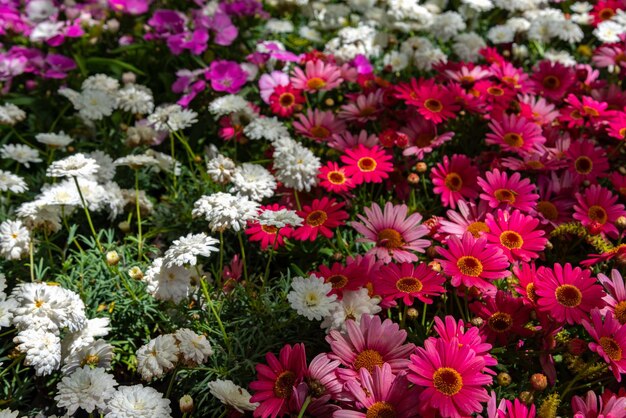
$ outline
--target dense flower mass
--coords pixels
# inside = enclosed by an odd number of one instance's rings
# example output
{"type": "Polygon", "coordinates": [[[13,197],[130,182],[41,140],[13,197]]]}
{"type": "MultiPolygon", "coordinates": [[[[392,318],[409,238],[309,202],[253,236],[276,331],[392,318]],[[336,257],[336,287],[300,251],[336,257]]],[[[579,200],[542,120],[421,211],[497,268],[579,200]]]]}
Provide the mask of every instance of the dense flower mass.
{"type": "Polygon", "coordinates": [[[98,416],[103,417],[415,418],[522,417],[626,418],[626,159],[626,0],[569,1],[525,0],[206,0],[182,1],[128,0],[4,0],[0,2],[0,375],[2,417],[98,416]]]}

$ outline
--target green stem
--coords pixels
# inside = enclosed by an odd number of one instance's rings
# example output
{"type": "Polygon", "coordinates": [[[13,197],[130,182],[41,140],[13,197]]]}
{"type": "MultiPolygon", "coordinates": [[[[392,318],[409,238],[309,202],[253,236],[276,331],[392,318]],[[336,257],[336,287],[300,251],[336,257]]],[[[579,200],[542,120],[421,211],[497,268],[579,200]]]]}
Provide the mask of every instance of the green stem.
{"type": "Polygon", "coordinates": [[[135,172],[135,193],[137,221],[138,233],[138,261],[142,261],[142,251],[143,243],[142,226],[139,195],[139,172],[138,168],[135,172]]]}
{"type": "Polygon", "coordinates": [[[219,234],[220,244],[220,248],[219,253],[220,251],[219,260],[219,269],[217,273],[218,278],[217,276],[218,287],[221,292],[223,284],[222,282],[223,268],[224,250],[224,246],[223,231],[220,231],[219,234]]]}
{"type": "Polygon", "coordinates": [[[21,355],[15,358],[11,364],[3,369],[1,373],[0,371],[0,378],[4,376],[9,370],[18,364],[24,359],[26,355],[25,354],[21,354],[21,355]]]}
{"type": "Polygon", "coordinates": [[[176,367],[173,372],[169,383],[168,386],[165,396],[166,399],[169,399],[172,390],[174,385],[175,379],[180,368],[176,367]]]}
{"type": "Polygon", "coordinates": [[[29,241],[29,248],[30,270],[31,282],[35,282],[34,269],[34,248],[32,236],[29,241]]]}
{"type": "Polygon", "coordinates": [[[230,340],[226,332],[225,328],[209,294],[207,284],[205,279],[201,278],[200,281],[203,294],[207,304],[208,304],[210,309],[214,316],[222,333],[224,341],[228,350],[229,354],[232,354],[232,348],[230,340]]]}
{"type": "Polygon", "coordinates": [[[294,191],[294,195],[298,211],[302,211],[302,208],[300,203],[298,191],[295,188],[294,191]]]}
{"type": "MultiPolygon", "coordinates": [[[[61,207],[61,218],[64,226],[68,232],[69,233],[70,232],[70,228],[66,217],[64,212],[65,207],[63,204],[61,207]]],[[[78,248],[81,253],[85,253],[75,236],[73,240],[73,241],[78,248]]]]}
{"type": "Polygon", "coordinates": [[[422,326],[425,326],[427,306],[429,306],[425,303],[424,303],[421,321],[422,326]]]}
{"type": "Polygon", "coordinates": [[[89,210],[86,203],[81,190],[76,176],[73,176],[74,181],[80,197],[90,229],[100,252],[103,253],[104,251],[94,227],[90,214],[89,210]]]}
{"type": "Polygon", "coordinates": [[[275,249],[279,234],[280,230],[281,229],[277,229],[276,232],[275,238],[271,248],[270,249],[270,253],[263,277],[262,280],[262,287],[261,291],[262,293],[265,288],[265,284],[269,277],[269,272],[270,266],[275,249]]]}
{"type": "Polygon", "coordinates": [[[307,396],[303,405],[298,415],[298,418],[303,418],[306,411],[311,401],[311,396],[307,396]]]}
{"type": "Polygon", "coordinates": [[[242,235],[240,230],[238,233],[238,238],[240,246],[242,256],[242,260],[244,276],[244,280],[248,283],[248,278],[247,263],[244,245],[242,235]]]}

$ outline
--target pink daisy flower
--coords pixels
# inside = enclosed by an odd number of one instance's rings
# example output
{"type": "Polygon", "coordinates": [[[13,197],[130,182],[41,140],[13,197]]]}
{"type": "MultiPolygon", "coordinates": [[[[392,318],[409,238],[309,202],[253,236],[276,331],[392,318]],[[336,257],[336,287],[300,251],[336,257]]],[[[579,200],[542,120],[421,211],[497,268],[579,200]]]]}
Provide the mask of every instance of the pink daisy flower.
{"type": "Polygon", "coordinates": [[[486,238],[475,238],[468,232],[460,239],[455,236],[450,236],[447,243],[449,248],[438,247],[437,251],[445,259],[438,259],[442,266],[444,273],[451,277],[451,284],[455,287],[463,285],[469,288],[474,286],[482,291],[489,292],[495,290],[495,286],[490,281],[507,277],[511,274],[508,270],[509,263],[501,248],[488,244],[486,238]]]}
{"type": "Polygon", "coordinates": [[[626,326],[622,325],[616,320],[611,312],[608,312],[603,321],[601,313],[599,309],[593,309],[591,313],[591,322],[583,319],[582,324],[591,337],[596,341],[589,344],[590,350],[598,354],[609,366],[618,382],[621,382],[621,374],[626,373],[626,326]]]}
{"type": "Polygon", "coordinates": [[[587,180],[592,184],[596,183],[599,177],[605,177],[609,167],[608,160],[604,151],[601,147],[596,147],[593,141],[589,140],[581,141],[572,141],[566,153],[570,160],[568,171],[573,174],[575,181],[580,182],[587,180]]]}
{"type": "Polygon", "coordinates": [[[298,121],[294,121],[293,125],[297,133],[304,136],[319,142],[323,141],[327,141],[335,134],[345,131],[346,128],[344,123],[336,118],[332,111],[321,111],[317,109],[312,110],[308,109],[306,114],[298,114],[298,121]]]}
{"type": "Polygon", "coordinates": [[[440,220],[440,232],[450,235],[454,235],[460,238],[467,232],[470,232],[474,238],[478,238],[484,233],[489,231],[489,228],[484,221],[487,213],[487,203],[483,201],[479,202],[478,206],[472,202],[468,203],[462,200],[457,201],[458,211],[448,210],[446,214],[449,220],[444,219],[440,220]]]}
{"type": "Polygon", "coordinates": [[[573,418],[622,418],[626,417],[626,397],[617,397],[614,393],[611,397],[604,396],[606,393],[599,397],[590,389],[584,399],[579,396],[573,396],[571,402],[572,406],[573,418]]]}
{"type": "Polygon", "coordinates": [[[351,319],[346,321],[346,335],[332,329],[326,339],[330,346],[332,353],[327,354],[331,360],[339,360],[346,369],[337,369],[338,377],[346,382],[358,377],[360,370],[364,368],[371,373],[374,372],[376,366],[382,367],[384,363],[388,363],[393,373],[397,374],[405,371],[410,362],[409,355],[415,351],[415,345],[411,343],[405,344],[408,332],[400,329],[398,324],[389,319],[382,321],[379,316],[362,315],[360,325],[351,319]]]}
{"type": "Polygon", "coordinates": [[[293,238],[299,240],[304,241],[309,240],[314,242],[319,233],[327,238],[331,238],[334,234],[334,230],[339,226],[345,224],[345,220],[349,217],[348,213],[342,210],[345,204],[344,202],[339,203],[334,199],[330,199],[326,196],[321,199],[316,199],[309,205],[305,205],[302,211],[297,211],[298,216],[304,219],[302,226],[298,227],[293,233],[293,238]]]}
{"type": "Polygon", "coordinates": [[[539,252],[544,250],[548,240],[544,238],[545,232],[537,229],[539,223],[539,219],[523,214],[516,209],[512,213],[508,211],[503,211],[499,209],[496,217],[489,213],[486,218],[485,222],[489,229],[484,235],[491,244],[500,247],[511,262],[518,260],[525,261],[529,261],[539,257],[539,252]]]}
{"type": "Polygon", "coordinates": [[[486,135],[486,144],[499,145],[502,150],[522,154],[530,151],[543,144],[546,140],[542,133],[541,128],[536,124],[523,117],[513,115],[504,116],[499,120],[494,120],[488,125],[492,132],[486,135]]]}
{"type": "Polygon", "coordinates": [[[600,272],[597,276],[598,280],[603,286],[607,293],[603,299],[606,304],[606,306],[601,313],[605,314],[609,312],[613,314],[614,318],[622,325],[626,324],[626,290],[623,278],[618,270],[612,269],[610,278],[600,272]]]}
{"type": "Polygon", "coordinates": [[[400,133],[406,134],[409,139],[409,146],[403,150],[403,155],[408,156],[414,156],[419,159],[423,159],[425,155],[431,153],[435,149],[439,147],[453,138],[455,132],[446,132],[439,134],[437,130],[437,125],[419,115],[409,118],[408,125],[400,129],[400,133]]]}
{"type": "Polygon", "coordinates": [[[520,173],[515,173],[509,177],[507,173],[494,168],[494,170],[485,173],[485,178],[481,177],[478,178],[478,186],[485,192],[480,194],[480,198],[488,202],[491,208],[503,208],[511,207],[527,213],[534,208],[539,197],[535,192],[535,186],[526,178],[522,179],[520,173]]]}
{"type": "Polygon", "coordinates": [[[419,347],[416,354],[412,355],[408,378],[412,383],[425,388],[419,397],[420,401],[429,405],[438,411],[443,418],[462,418],[483,410],[481,403],[488,400],[489,396],[484,386],[492,384],[492,376],[482,373],[485,363],[484,359],[476,356],[475,352],[467,346],[461,345],[457,339],[453,339],[449,342],[439,339],[429,339],[424,342],[424,348],[419,347]]]}
{"type": "Polygon", "coordinates": [[[613,45],[603,45],[596,49],[592,58],[592,62],[596,68],[604,68],[612,66],[619,67],[623,70],[626,70],[626,52],[621,45],[611,44],[613,45]]]}
{"type": "Polygon", "coordinates": [[[357,122],[363,124],[377,119],[379,115],[383,110],[382,104],[383,94],[383,90],[377,90],[367,94],[359,94],[356,98],[341,106],[338,116],[347,121],[357,122]]]}
{"type": "Polygon", "coordinates": [[[272,353],[266,353],[266,364],[256,364],[257,380],[249,384],[250,388],[255,392],[251,398],[252,403],[259,402],[260,404],[254,412],[254,416],[263,418],[284,416],[287,412],[288,403],[296,387],[302,380],[306,371],[306,358],[304,344],[297,344],[292,347],[286,344],[281,350],[278,358],[272,353]]]}
{"type": "Polygon", "coordinates": [[[455,209],[459,200],[464,199],[473,199],[478,196],[477,179],[479,172],[477,168],[473,166],[470,158],[464,155],[455,154],[449,160],[448,156],[443,156],[443,162],[436,165],[431,172],[431,178],[434,186],[433,190],[435,194],[439,194],[443,205],[455,209]]]}
{"type": "Polygon", "coordinates": [[[341,151],[345,151],[347,149],[354,149],[361,145],[370,148],[380,144],[378,137],[374,134],[370,134],[365,130],[361,130],[357,136],[346,130],[343,132],[338,134],[334,134],[328,143],[328,147],[334,148],[341,151]]]}
{"type": "Polygon", "coordinates": [[[360,380],[349,380],[345,386],[348,395],[356,400],[356,404],[363,411],[345,410],[338,411],[333,414],[333,418],[384,418],[388,417],[399,418],[419,418],[419,401],[418,392],[415,387],[411,387],[404,373],[394,375],[391,366],[386,363],[381,366],[375,366],[372,373],[365,368],[360,369],[360,380]]]}
{"type": "MultiPolygon", "coordinates": [[[[304,381],[295,388],[292,396],[289,402],[289,407],[288,416],[297,416],[304,406],[305,402],[310,401],[304,411],[306,417],[327,418],[333,418],[333,413],[341,409],[339,406],[329,403],[333,400],[330,394],[323,395],[319,397],[316,397],[315,392],[304,381]]],[[[240,416],[235,414],[234,417],[238,417],[240,416]]]]}
{"type": "Polygon", "coordinates": [[[320,172],[317,177],[321,179],[320,186],[322,187],[327,191],[333,193],[345,193],[355,187],[350,177],[348,176],[346,167],[341,167],[335,162],[328,162],[326,166],[320,168],[320,172]]]}
{"type": "Polygon", "coordinates": [[[381,183],[383,179],[386,179],[393,170],[392,156],[388,155],[385,151],[376,146],[370,148],[360,145],[355,149],[345,149],[345,155],[341,156],[342,162],[347,165],[348,174],[352,178],[355,185],[372,182],[375,183],[381,183]]]}
{"type": "Polygon", "coordinates": [[[357,215],[362,222],[352,222],[351,226],[365,238],[358,238],[356,242],[373,242],[377,244],[367,252],[375,256],[384,263],[388,263],[394,260],[398,262],[414,262],[418,260],[417,256],[411,252],[424,252],[426,247],[430,246],[430,241],[421,238],[428,234],[429,230],[426,226],[420,224],[422,217],[419,213],[414,213],[407,217],[408,207],[404,205],[394,205],[387,201],[383,211],[378,204],[374,203],[370,208],[364,208],[365,216],[357,215]]]}
{"type": "Polygon", "coordinates": [[[325,62],[321,60],[314,61],[308,61],[305,65],[304,71],[299,67],[294,67],[291,79],[292,83],[295,88],[309,92],[326,91],[331,90],[339,86],[343,80],[341,76],[341,69],[332,63],[325,62]]]}
{"type": "Polygon", "coordinates": [[[434,271],[425,263],[421,263],[416,266],[411,263],[403,263],[401,264],[391,264],[381,267],[375,280],[375,289],[377,294],[381,295],[384,299],[383,303],[388,306],[395,306],[395,300],[402,300],[405,305],[409,306],[413,305],[415,298],[419,299],[421,302],[429,304],[433,303],[431,297],[440,295],[446,292],[443,286],[445,278],[434,271]]]}
{"type": "Polygon", "coordinates": [[[456,101],[454,96],[450,94],[447,88],[438,84],[433,80],[427,80],[421,79],[417,81],[413,78],[409,84],[403,83],[397,87],[397,98],[404,99],[408,106],[415,106],[418,113],[428,120],[438,124],[450,118],[454,118],[457,112],[460,108],[456,101]]]}
{"type": "Polygon", "coordinates": [[[619,140],[626,140],[626,113],[622,112],[615,112],[615,114],[609,119],[609,123],[607,133],[612,137],[619,140]]]}
{"type": "Polygon", "coordinates": [[[547,60],[540,62],[531,78],[533,82],[535,91],[539,94],[553,101],[559,101],[565,94],[575,81],[575,75],[572,69],[559,63],[553,63],[547,60]]]}
{"type": "Polygon", "coordinates": [[[559,116],[559,112],[554,104],[549,103],[546,99],[540,96],[530,95],[518,95],[518,101],[520,109],[520,116],[525,118],[540,125],[549,125],[559,116]]]}
{"type": "Polygon", "coordinates": [[[305,379],[314,397],[319,398],[325,395],[330,395],[336,397],[343,392],[343,385],[339,380],[336,372],[341,363],[337,360],[331,360],[326,353],[320,353],[310,362],[305,375],[305,379]]]}
{"type": "Polygon", "coordinates": [[[617,203],[618,197],[602,186],[596,185],[592,185],[582,193],[576,193],[577,204],[573,206],[575,211],[573,218],[581,222],[593,234],[603,233],[613,238],[617,238],[619,233],[615,225],[617,218],[626,215],[624,205],[617,203]]]}
{"type": "Polygon", "coordinates": [[[565,101],[569,105],[564,107],[560,111],[560,116],[559,121],[567,123],[567,128],[577,128],[585,125],[590,126],[595,126],[600,122],[605,120],[608,115],[607,109],[608,105],[606,102],[599,102],[588,96],[582,96],[581,100],[575,94],[569,94],[565,101]]]}
{"type": "MultiPolygon", "coordinates": [[[[248,226],[245,232],[249,236],[248,239],[251,242],[260,242],[261,248],[265,249],[271,246],[275,249],[284,246],[286,238],[292,237],[293,230],[290,226],[286,226],[280,229],[274,226],[266,225],[262,225],[257,221],[249,221],[248,226]]],[[[278,211],[287,207],[276,204],[271,204],[273,205],[261,206],[261,211],[278,211]]]]}
{"type": "Polygon", "coordinates": [[[289,76],[282,71],[273,71],[268,74],[263,74],[259,79],[259,85],[260,95],[263,101],[268,104],[270,103],[270,97],[274,92],[275,88],[278,86],[286,86],[290,83],[289,76]]]}
{"type": "Polygon", "coordinates": [[[498,410],[498,416],[493,418],[536,418],[536,409],[535,405],[531,405],[530,408],[519,400],[517,397],[513,402],[506,400],[502,410],[498,410]]]}
{"type": "Polygon", "coordinates": [[[554,174],[554,172],[552,177],[542,176],[537,180],[540,198],[534,210],[529,213],[533,216],[538,216],[543,224],[547,224],[556,226],[571,219],[570,210],[574,203],[568,190],[562,186],[554,174]]]}
{"type": "Polygon", "coordinates": [[[536,305],[538,298],[536,291],[535,280],[537,276],[537,270],[534,263],[525,263],[521,262],[514,266],[512,270],[514,275],[518,280],[518,284],[515,289],[530,305],[536,305]]]}
{"type": "Polygon", "coordinates": [[[522,299],[514,297],[507,293],[499,290],[496,294],[495,298],[487,296],[484,301],[486,303],[476,302],[471,304],[470,309],[473,313],[484,320],[484,325],[480,328],[481,334],[485,336],[486,341],[490,343],[497,343],[502,346],[507,344],[512,338],[530,336],[533,332],[525,327],[526,323],[530,320],[530,308],[524,304],[522,299]]]}
{"type": "Polygon", "coordinates": [[[626,199],[626,176],[621,174],[618,172],[613,172],[609,177],[610,182],[613,187],[618,193],[622,199],[626,199]]]}
{"type": "Polygon", "coordinates": [[[571,325],[580,324],[583,319],[587,317],[593,308],[601,308],[605,305],[602,299],[605,295],[602,288],[591,275],[591,271],[587,269],[583,270],[578,267],[574,268],[568,263],[563,265],[555,263],[553,269],[542,267],[537,270],[537,280],[535,280],[535,291],[538,297],[537,304],[539,311],[548,315],[560,323],[566,322],[571,325]]]}

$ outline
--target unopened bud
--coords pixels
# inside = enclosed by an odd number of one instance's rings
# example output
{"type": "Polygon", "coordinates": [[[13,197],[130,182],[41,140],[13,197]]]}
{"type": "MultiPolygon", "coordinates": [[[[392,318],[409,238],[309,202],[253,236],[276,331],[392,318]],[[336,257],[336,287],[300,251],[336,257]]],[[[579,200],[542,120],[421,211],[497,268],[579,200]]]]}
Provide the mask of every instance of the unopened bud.
{"type": "Polygon", "coordinates": [[[437,272],[441,272],[442,270],[441,264],[440,263],[436,261],[431,261],[433,262],[429,262],[428,265],[433,271],[437,272]]]}
{"type": "Polygon", "coordinates": [[[626,229],[626,216],[619,216],[616,221],[616,226],[621,229],[626,229]]]}
{"type": "Polygon", "coordinates": [[[134,73],[130,72],[126,72],[122,74],[122,80],[124,84],[128,84],[135,83],[136,81],[136,76],[134,73]]]}
{"type": "Polygon", "coordinates": [[[341,261],[343,258],[344,257],[342,253],[340,252],[336,252],[332,254],[334,255],[332,256],[335,261],[341,261]]]}
{"type": "Polygon", "coordinates": [[[419,314],[418,310],[412,307],[407,310],[406,315],[409,320],[415,320],[418,318],[419,314]]]}
{"type": "Polygon", "coordinates": [[[484,324],[484,320],[482,318],[478,317],[475,317],[470,320],[470,322],[471,324],[476,327],[480,327],[484,324]]]}
{"type": "Polygon", "coordinates": [[[331,98],[327,98],[325,101],[326,106],[333,106],[334,104],[334,100],[331,98]]]}
{"type": "Polygon", "coordinates": [[[123,221],[118,224],[119,229],[123,232],[126,233],[130,231],[130,226],[129,222],[125,221],[123,221]]]}
{"type": "Polygon", "coordinates": [[[415,166],[415,170],[419,173],[425,173],[427,170],[427,164],[424,162],[418,162],[415,166]]]}
{"type": "Polygon", "coordinates": [[[427,256],[432,259],[436,257],[438,254],[437,249],[438,247],[433,245],[427,248],[426,253],[427,256]]]}
{"type": "Polygon", "coordinates": [[[542,391],[546,389],[548,385],[547,377],[544,374],[540,373],[534,373],[530,378],[530,383],[532,388],[537,391],[542,391]]]}
{"type": "Polygon", "coordinates": [[[498,385],[505,387],[511,384],[512,383],[512,379],[510,375],[506,372],[502,372],[497,375],[496,381],[497,380],[498,385]]]}
{"type": "Polygon", "coordinates": [[[420,176],[418,174],[414,173],[410,173],[407,177],[407,180],[409,184],[414,185],[418,185],[420,180],[420,176]]]}
{"type": "Polygon", "coordinates": [[[144,276],[143,272],[142,271],[138,266],[133,266],[135,267],[130,268],[128,272],[129,276],[133,279],[137,280],[141,280],[144,276]]]}
{"type": "Polygon", "coordinates": [[[185,395],[180,398],[179,403],[180,411],[183,413],[192,413],[194,408],[193,398],[189,395],[185,395]]]}
{"type": "Polygon", "coordinates": [[[108,265],[113,266],[118,264],[120,260],[120,258],[119,254],[115,251],[110,251],[106,253],[106,261],[108,265]]]}
{"type": "Polygon", "coordinates": [[[519,397],[520,401],[521,401],[527,405],[528,405],[532,404],[534,400],[534,396],[531,392],[527,391],[524,391],[520,393],[519,397]]]}

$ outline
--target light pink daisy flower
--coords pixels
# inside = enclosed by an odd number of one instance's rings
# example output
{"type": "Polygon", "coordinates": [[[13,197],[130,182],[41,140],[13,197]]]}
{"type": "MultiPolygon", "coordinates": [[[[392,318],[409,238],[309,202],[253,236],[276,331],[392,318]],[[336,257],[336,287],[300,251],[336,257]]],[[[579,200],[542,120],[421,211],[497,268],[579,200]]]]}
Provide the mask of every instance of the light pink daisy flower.
{"type": "Polygon", "coordinates": [[[476,182],[479,172],[477,168],[473,166],[470,158],[464,155],[455,154],[450,158],[444,155],[442,163],[438,163],[431,171],[431,177],[434,187],[433,191],[441,197],[442,204],[446,207],[456,208],[457,202],[463,199],[475,199],[478,195],[477,182],[476,182]]]}
{"type": "Polygon", "coordinates": [[[448,210],[446,214],[449,220],[443,219],[440,220],[440,232],[449,235],[454,235],[460,238],[467,232],[470,232],[475,238],[479,238],[482,234],[490,230],[484,221],[487,213],[487,203],[480,200],[478,205],[472,202],[466,202],[461,200],[457,202],[458,211],[448,210]]]}
{"type": "Polygon", "coordinates": [[[382,104],[383,94],[383,90],[379,90],[366,94],[360,94],[346,104],[342,105],[338,115],[342,119],[349,121],[356,122],[364,124],[370,121],[376,120],[383,109],[382,104]]]}
{"type": "Polygon", "coordinates": [[[360,406],[359,411],[345,409],[334,413],[332,418],[383,418],[387,417],[402,418],[418,418],[420,413],[418,407],[419,403],[418,390],[410,385],[404,372],[396,376],[387,362],[381,366],[376,366],[372,373],[363,367],[360,371],[360,380],[349,380],[345,386],[348,395],[356,400],[356,404],[360,406]]]}
{"type": "Polygon", "coordinates": [[[583,270],[579,267],[573,268],[571,264],[567,263],[563,266],[557,262],[552,269],[542,266],[537,271],[537,278],[534,283],[535,291],[537,298],[537,307],[540,312],[548,315],[555,320],[562,323],[566,322],[571,325],[578,324],[587,317],[593,308],[602,308],[604,304],[603,298],[605,294],[602,288],[591,275],[591,271],[587,269],[583,270]]]}
{"type": "Polygon", "coordinates": [[[622,325],[626,324],[626,290],[623,277],[617,269],[612,269],[610,278],[600,272],[597,276],[598,280],[606,290],[607,294],[603,299],[607,306],[602,310],[603,315],[611,312],[617,321],[622,325]]]}
{"type": "Polygon", "coordinates": [[[490,243],[500,247],[511,262],[520,260],[526,262],[539,257],[539,252],[544,250],[548,240],[544,237],[545,233],[543,230],[538,230],[539,219],[523,214],[517,210],[511,212],[498,209],[497,216],[488,213],[485,222],[489,229],[484,235],[490,243]]]}
{"type": "Polygon", "coordinates": [[[412,355],[408,380],[424,389],[420,396],[420,401],[437,410],[443,418],[462,418],[483,410],[482,402],[489,400],[489,395],[485,387],[493,382],[492,376],[481,373],[485,366],[484,358],[477,357],[475,352],[468,346],[460,344],[456,338],[448,342],[441,339],[429,339],[424,342],[424,348],[419,347],[416,354],[412,355]]]}
{"type": "Polygon", "coordinates": [[[423,159],[425,155],[431,153],[435,149],[439,147],[453,138],[455,132],[446,132],[439,134],[435,123],[427,120],[418,114],[409,119],[408,125],[399,131],[405,134],[409,137],[409,146],[403,150],[403,155],[408,156],[414,156],[419,159],[423,159]]]}
{"type": "Polygon", "coordinates": [[[358,238],[356,242],[374,242],[375,246],[367,252],[373,255],[386,264],[394,260],[398,262],[414,262],[419,259],[413,252],[423,253],[426,247],[430,246],[430,241],[421,238],[428,234],[429,228],[420,224],[422,217],[419,213],[414,213],[407,217],[408,207],[404,205],[394,205],[387,201],[383,211],[378,204],[374,203],[370,208],[364,208],[365,216],[357,215],[362,222],[352,222],[351,226],[365,238],[358,238]]]}
{"type": "Polygon", "coordinates": [[[336,369],[340,379],[345,382],[359,377],[359,371],[363,368],[372,373],[376,366],[381,366],[385,363],[389,364],[394,374],[405,371],[409,363],[409,355],[415,351],[415,346],[411,343],[405,344],[408,332],[400,329],[398,324],[389,319],[382,321],[379,316],[362,315],[360,325],[351,319],[346,321],[346,335],[332,329],[326,339],[330,346],[332,353],[327,354],[331,360],[339,360],[345,368],[336,369]]]}
{"type": "Polygon", "coordinates": [[[598,308],[591,311],[591,322],[583,319],[582,324],[591,337],[596,341],[589,344],[589,349],[602,357],[609,366],[618,382],[621,382],[621,374],[626,373],[626,326],[622,325],[616,320],[611,312],[608,312],[603,321],[601,312],[598,308]]]}
{"type": "Polygon", "coordinates": [[[494,168],[494,170],[485,173],[485,178],[482,177],[478,178],[478,186],[485,192],[480,194],[480,198],[488,202],[491,208],[503,208],[511,207],[527,213],[535,207],[539,196],[535,191],[535,186],[526,178],[522,179],[520,173],[515,173],[509,177],[507,173],[494,168]]]}
{"type": "Polygon", "coordinates": [[[619,233],[615,224],[616,220],[621,216],[626,216],[626,211],[623,204],[617,203],[618,196],[613,194],[607,189],[598,185],[592,185],[582,193],[576,193],[577,204],[573,206],[575,211],[573,218],[581,222],[592,234],[596,234],[600,233],[605,234],[612,238],[617,238],[619,233]]]}
{"type": "Polygon", "coordinates": [[[274,91],[277,86],[286,86],[290,83],[289,76],[282,71],[273,71],[268,74],[263,74],[259,79],[259,83],[260,95],[263,101],[268,104],[270,103],[270,98],[274,91]]]}
{"type": "Polygon", "coordinates": [[[544,97],[526,94],[525,95],[519,95],[518,99],[520,110],[520,115],[540,125],[549,125],[560,115],[555,105],[548,102],[544,97]]]}
{"type": "Polygon", "coordinates": [[[603,417],[608,418],[622,418],[626,417],[626,397],[618,397],[614,394],[610,397],[606,397],[603,395],[598,397],[592,390],[587,392],[585,399],[579,396],[574,396],[571,401],[572,405],[572,410],[574,414],[573,418],[599,418],[603,417]]]}
{"type": "Polygon", "coordinates": [[[299,66],[294,68],[291,79],[293,86],[297,89],[303,90],[307,92],[326,91],[331,90],[339,86],[343,80],[341,76],[341,69],[332,63],[326,63],[320,59],[316,61],[308,61],[305,65],[304,72],[299,66]]]}
{"type": "Polygon", "coordinates": [[[451,277],[451,284],[455,287],[463,285],[469,288],[473,286],[484,292],[494,292],[496,288],[491,281],[507,277],[511,274],[508,270],[509,264],[506,256],[498,246],[489,245],[486,238],[475,239],[470,232],[466,232],[461,239],[451,235],[447,243],[449,248],[438,247],[437,251],[445,259],[436,259],[441,263],[444,273],[451,277]]]}
{"type": "Polygon", "coordinates": [[[305,380],[316,398],[329,394],[333,397],[337,397],[343,390],[343,385],[339,380],[336,372],[341,363],[339,360],[331,360],[326,353],[321,353],[312,360],[309,365],[305,376],[305,380]]]}
{"type": "Polygon", "coordinates": [[[486,134],[486,144],[499,145],[502,150],[522,154],[529,152],[538,146],[543,144],[546,140],[542,133],[541,128],[536,124],[523,117],[519,117],[515,115],[503,116],[501,120],[494,120],[488,125],[492,132],[486,134]]]}
{"type": "Polygon", "coordinates": [[[378,138],[375,134],[370,134],[365,130],[361,130],[357,136],[346,130],[337,134],[333,134],[328,143],[329,147],[342,151],[349,149],[356,149],[360,144],[370,149],[376,145],[380,145],[380,142],[378,138]]]}
{"type": "Polygon", "coordinates": [[[327,141],[335,134],[343,132],[346,128],[344,123],[336,118],[334,114],[330,111],[323,111],[316,109],[312,110],[308,109],[306,114],[298,114],[298,121],[294,121],[293,125],[297,133],[320,142],[323,141],[327,141]]]}

